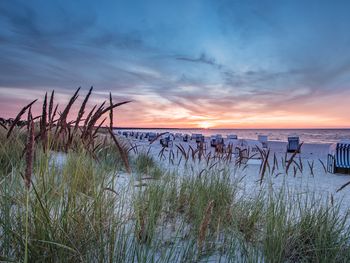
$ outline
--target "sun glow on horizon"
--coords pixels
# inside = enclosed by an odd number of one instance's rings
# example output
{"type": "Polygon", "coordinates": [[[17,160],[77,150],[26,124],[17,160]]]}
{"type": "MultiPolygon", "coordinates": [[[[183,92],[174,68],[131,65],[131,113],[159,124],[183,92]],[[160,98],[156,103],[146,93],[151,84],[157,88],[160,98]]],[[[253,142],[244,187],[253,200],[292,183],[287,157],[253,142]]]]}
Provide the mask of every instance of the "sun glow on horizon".
{"type": "Polygon", "coordinates": [[[212,125],[211,123],[207,121],[203,121],[199,123],[198,124],[199,128],[207,129],[213,127],[213,123],[212,125]]]}

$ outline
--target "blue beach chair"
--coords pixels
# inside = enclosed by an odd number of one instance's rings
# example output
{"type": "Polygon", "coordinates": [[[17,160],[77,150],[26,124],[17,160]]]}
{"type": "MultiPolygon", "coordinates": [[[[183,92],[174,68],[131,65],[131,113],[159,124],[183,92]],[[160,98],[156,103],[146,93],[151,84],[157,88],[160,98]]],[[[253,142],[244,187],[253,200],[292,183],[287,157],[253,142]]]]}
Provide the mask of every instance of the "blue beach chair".
{"type": "Polygon", "coordinates": [[[341,141],[330,146],[329,152],[327,160],[327,172],[332,173],[344,173],[349,174],[350,172],[350,141],[341,141]]]}
{"type": "Polygon", "coordinates": [[[288,138],[287,151],[288,153],[292,153],[296,152],[300,153],[299,144],[300,146],[300,141],[298,136],[291,136],[289,137],[288,138]]]}

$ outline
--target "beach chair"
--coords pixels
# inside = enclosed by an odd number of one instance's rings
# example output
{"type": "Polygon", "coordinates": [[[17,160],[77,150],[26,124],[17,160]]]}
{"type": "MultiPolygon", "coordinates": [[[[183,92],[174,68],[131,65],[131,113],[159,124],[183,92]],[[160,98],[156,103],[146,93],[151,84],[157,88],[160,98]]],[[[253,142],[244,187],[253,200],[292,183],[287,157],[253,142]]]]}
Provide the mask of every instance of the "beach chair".
{"type": "Polygon", "coordinates": [[[329,153],[327,157],[327,172],[332,173],[339,173],[350,174],[350,141],[340,141],[342,142],[335,143],[331,145],[329,149],[329,153]]]}
{"type": "Polygon", "coordinates": [[[268,136],[266,135],[258,135],[258,141],[261,142],[261,143],[263,147],[264,148],[268,148],[268,136]]]}
{"type": "Polygon", "coordinates": [[[160,139],[160,143],[162,146],[163,147],[168,147],[168,148],[173,146],[173,142],[170,137],[171,136],[167,136],[167,137],[160,139]]]}
{"type": "Polygon", "coordinates": [[[157,134],[152,132],[148,133],[148,134],[147,138],[148,136],[148,141],[153,141],[157,136],[157,134]]]}
{"type": "Polygon", "coordinates": [[[288,137],[287,152],[289,153],[293,153],[295,152],[300,153],[300,148],[299,150],[300,142],[299,137],[297,136],[290,136],[288,137]]]}
{"type": "Polygon", "coordinates": [[[218,134],[216,135],[212,135],[210,139],[210,143],[211,147],[215,147],[219,144],[221,144],[219,143],[223,144],[223,139],[221,135],[222,134],[218,134]]]}
{"type": "Polygon", "coordinates": [[[227,135],[227,137],[225,141],[225,144],[228,146],[226,147],[231,147],[233,150],[233,146],[238,142],[238,138],[237,135],[231,134],[232,135],[227,135]]]}
{"type": "Polygon", "coordinates": [[[195,140],[197,138],[198,134],[191,134],[191,140],[195,140]]]}
{"type": "Polygon", "coordinates": [[[195,138],[194,138],[196,142],[197,143],[201,143],[205,141],[205,137],[201,134],[197,134],[195,138]]]}
{"type": "Polygon", "coordinates": [[[184,142],[188,142],[190,138],[191,137],[187,134],[184,134],[182,138],[182,139],[184,142]]]}

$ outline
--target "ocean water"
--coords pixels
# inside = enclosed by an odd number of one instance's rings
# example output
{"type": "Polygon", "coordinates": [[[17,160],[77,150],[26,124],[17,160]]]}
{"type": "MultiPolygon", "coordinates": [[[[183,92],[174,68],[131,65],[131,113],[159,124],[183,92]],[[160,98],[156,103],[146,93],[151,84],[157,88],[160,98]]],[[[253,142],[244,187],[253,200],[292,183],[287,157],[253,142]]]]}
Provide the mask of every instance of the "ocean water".
{"type": "Polygon", "coordinates": [[[287,141],[288,136],[295,135],[299,136],[301,142],[310,143],[331,143],[346,139],[350,139],[350,129],[119,129],[121,130],[149,132],[164,132],[166,131],[174,133],[185,133],[189,134],[194,133],[200,133],[206,136],[210,136],[216,134],[220,134],[224,136],[231,134],[236,134],[238,138],[251,139],[257,139],[257,135],[267,135],[269,141],[287,141]]]}

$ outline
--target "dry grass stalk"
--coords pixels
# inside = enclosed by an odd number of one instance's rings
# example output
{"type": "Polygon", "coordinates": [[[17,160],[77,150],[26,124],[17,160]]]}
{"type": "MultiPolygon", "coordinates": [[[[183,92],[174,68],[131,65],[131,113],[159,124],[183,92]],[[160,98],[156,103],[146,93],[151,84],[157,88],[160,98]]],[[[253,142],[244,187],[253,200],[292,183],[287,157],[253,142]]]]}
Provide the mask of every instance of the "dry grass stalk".
{"type": "Polygon", "coordinates": [[[49,116],[49,130],[51,131],[52,128],[55,121],[54,120],[55,117],[58,109],[58,103],[55,107],[55,108],[51,116],[50,118],[49,116]]]}
{"type": "Polygon", "coordinates": [[[109,132],[113,140],[116,145],[121,156],[124,163],[126,169],[129,174],[131,174],[131,169],[129,163],[127,154],[124,150],[123,148],[118,141],[116,137],[111,129],[108,129],[109,132]]]}
{"type": "Polygon", "coordinates": [[[131,147],[128,149],[128,153],[132,151],[135,153],[133,154],[137,154],[135,155],[139,154],[138,147],[140,147],[140,145],[138,145],[135,143],[134,145],[130,143],[131,147]]]}
{"type": "Polygon", "coordinates": [[[293,167],[293,177],[296,177],[297,171],[297,169],[294,165],[293,167]]]}
{"type": "Polygon", "coordinates": [[[286,174],[288,174],[288,171],[291,164],[292,164],[295,157],[300,151],[301,148],[303,144],[302,142],[300,145],[299,143],[298,149],[293,153],[291,157],[288,161],[287,165],[286,166],[286,174]]]}
{"type": "Polygon", "coordinates": [[[302,159],[300,154],[299,157],[299,168],[301,173],[303,173],[303,164],[302,159]]]}
{"type": "Polygon", "coordinates": [[[321,164],[323,168],[325,173],[327,173],[327,169],[325,164],[324,163],[320,158],[319,161],[321,164]]]}
{"type": "Polygon", "coordinates": [[[200,254],[203,248],[203,243],[205,240],[206,234],[210,223],[214,205],[214,200],[211,200],[208,204],[206,208],[206,210],[204,216],[200,225],[199,231],[198,242],[198,250],[200,254]]]}
{"type": "Polygon", "coordinates": [[[262,155],[263,161],[262,166],[260,170],[260,186],[262,183],[266,172],[266,168],[268,167],[268,160],[270,152],[270,149],[268,149],[267,153],[266,153],[258,148],[262,155]]]}
{"type": "Polygon", "coordinates": [[[97,134],[101,127],[105,122],[107,118],[104,118],[100,124],[96,127],[93,133],[90,137],[90,139],[88,143],[89,146],[91,144],[92,147],[94,147],[94,139],[96,139],[98,137],[97,134]]]}
{"type": "Polygon", "coordinates": [[[106,102],[104,101],[97,109],[95,112],[94,110],[96,106],[90,111],[91,115],[92,116],[88,116],[84,124],[83,135],[82,133],[82,138],[85,139],[88,137],[90,129],[92,129],[95,124],[95,122],[99,119],[97,118],[95,117],[101,112],[106,102]],[[95,120],[94,120],[95,118],[97,119],[95,120]],[[93,119],[94,121],[93,123],[93,119]]]}
{"type": "Polygon", "coordinates": [[[211,159],[211,151],[209,151],[209,152],[205,158],[206,158],[206,166],[208,166],[211,159]]]}
{"type": "Polygon", "coordinates": [[[37,99],[33,101],[21,109],[22,110],[18,113],[9,129],[7,135],[7,137],[8,139],[11,134],[13,130],[16,125],[20,120],[22,116],[26,111],[29,108],[37,101],[37,99]]]}
{"type": "Polygon", "coordinates": [[[152,140],[151,140],[149,144],[152,144],[156,141],[162,136],[166,134],[168,132],[164,132],[159,134],[152,140]]]}
{"type": "MultiPolygon", "coordinates": [[[[61,115],[58,121],[58,123],[57,128],[61,128],[60,129],[59,133],[66,130],[67,124],[66,119],[67,121],[67,117],[72,106],[78,97],[78,92],[80,91],[80,87],[79,87],[71,98],[61,115]]],[[[57,133],[57,130],[56,131],[57,133]]]]}
{"type": "Polygon", "coordinates": [[[165,157],[164,153],[166,148],[165,149],[164,145],[158,154],[158,156],[160,160],[165,159],[165,157]]]}
{"type": "Polygon", "coordinates": [[[80,121],[81,121],[85,111],[86,105],[92,92],[93,88],[94,87],[91,87],[84,100],[79,110],[76,121],[75,122],[74,132],[73,132],[74,134],[77,130],[79,126],[80,121]]]}
{"type": "Polygon", "coordinates": [[[29,109],[28,118],[28,130],[26,148],[26,159],[25,157],[26,165],[25,173],[24,177],[25,185],[29,190],[30,186],[32,173],[33,162],[34,148],[34,123],[32,117],[31,112],[29,109]]]}
{"type": "Polygon", "coordinates": [[[303,167],[302,164],[299,163],[294,160],[293,161],[294,166],[295,164],[294,168],[296,166],[301,173],[302,175],[303,171],[303,167]]]}
{"type": "Polygon", "coordinates": [[[111,110],[115,108],[128,103],[132,101],[125,101],[123,102],[117,103],[110,106],[106,108],[103,108],[103,106],[105,103],[105,102],[103,103],[91,118],[90,122],[88,123],[87,128],[85,133],[84,138],[87,138],[90,133],[91,136],[92,130],[93,128],[102,115],[111,110]]]}
{"type": "Polygon", "coordinates": [[[307,161],[308,165],[309,166],[311,175],[314,177],[314,161],[310,162],[311,161],[307,161]]]}
{"type": "Polygon", "coordinates": [[[0,126],[4,128],[6,131],[7,129],[7,128],[4,124],[0,122],[0,126]]]}
{"type": "Polygon", "coordinates": [[[276,155],[276,153],[274,153],[273,160],[273,165],[271,174],[273,175],[276,169],[278,170],[279,169],[278,162],[276,155]]]}
{"type": "Polygon", "coordinates": [[[45,96],[42,108],[42,113],[40,125],[40,135],[44,151],[46,151],[47,143],[47,93],[45,93],[45,96]]]}
{"type": "Polygon", "coordinates": [[[189,157],[186,152],[186,151],[183,146],[182,144],[178,144],[180,145],[176,145],[176,146],[180,151],[182,155],[185,159],[187,161],[189,157]]]}
{"type": "Polygon", "coordinates": [[[84,124],[82,129],[82,133],[81,138],[83,138],[86,132],[87,126],[87,125],[89,122],[91,118],[91,117],[95,110],[97,106],[96,104],[90,111],[85,119],[84,124]]]}
{"type": "Polygon", "coordinates": [[[53,111],[54,97],[54,89],[51,94],[50,99],[48,113],[49,122],[51,122],[53,118],[53,113],[52,109],[53,111]]]}
{"type": "MultiPolygon", "coordinates": [[[[114,130],[113,129],[113,109],[112,107],[109,114],[110,120],[110,129],[114,130]]],[[[110,91],[109,98],[110,102],[110,106],[114,105],[113,104],[112,95],[110,91]]]]}
{"type": "Polygon", "coordinates": [[[350,185],[350,181],[348,182],[343,185],[338,189],[335,191],[338,192],[342,190],[349,185],[350,185]]]}
{"type": "Polygon", "coordinates": [[[174,162],[175,154],[174,155],[173,149],[170,149],[169,156],[169,161],[173,166],[174,162]]]}

